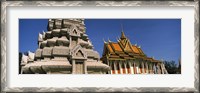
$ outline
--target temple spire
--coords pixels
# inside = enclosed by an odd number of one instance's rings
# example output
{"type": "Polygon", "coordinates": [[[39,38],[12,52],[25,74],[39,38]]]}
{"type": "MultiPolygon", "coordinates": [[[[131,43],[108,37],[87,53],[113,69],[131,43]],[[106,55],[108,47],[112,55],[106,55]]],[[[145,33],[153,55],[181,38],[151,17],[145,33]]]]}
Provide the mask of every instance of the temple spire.
{"type": "Polygon", "coordinates": [[[121,35],[121,39],[125,39],[126,37],[124,33],[123,25],[121,23],[121,30],[122,28],[121,35]]]}

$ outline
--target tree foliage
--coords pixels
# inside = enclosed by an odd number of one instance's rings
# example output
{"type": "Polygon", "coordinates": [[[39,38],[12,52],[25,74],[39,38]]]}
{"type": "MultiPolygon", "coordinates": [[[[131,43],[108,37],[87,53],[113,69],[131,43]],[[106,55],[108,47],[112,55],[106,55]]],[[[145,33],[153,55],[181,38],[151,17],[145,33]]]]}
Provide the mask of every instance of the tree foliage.
{"type": "Polygon", "coordinates": [[[165,67],[167,70],[169,74],[177,74],[178,68],[176,63],[174,62],[176,61],[164,61],[165,67]]]}

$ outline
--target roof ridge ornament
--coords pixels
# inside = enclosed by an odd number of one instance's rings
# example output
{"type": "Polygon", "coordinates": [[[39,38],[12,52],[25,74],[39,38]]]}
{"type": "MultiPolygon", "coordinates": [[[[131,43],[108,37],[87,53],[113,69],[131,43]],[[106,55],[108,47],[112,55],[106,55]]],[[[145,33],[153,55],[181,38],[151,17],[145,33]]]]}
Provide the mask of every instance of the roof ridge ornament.
{"type": "Polygon", "coordinates": [[[119,38],[116,38],[117,41],[119,41],[119,38]]]}
{"type": "Polygon", "coordinates": [[[104,39],[103,37],[104,44],[105,43],[107,43],[104,39]]]}
{"type": "Polygon", "coordinates": [[[137,46],[137,43],[134,45],[137,46]]]}
{"type": "Polygon", "coordinates": [[[122,22],[121,24],[121,31],[122,29],[121,34],[121,39],[126,39],[126,37],[124,33],[124,30],[122,22]]]}
{"type": "Polygon", "coordinates": [[[126,37],[123,31],[121,33],[121,39],[126,39],[126,37]]]}
{"type": "Polygon", "coordinates": [[[113,42],[109,39],[108,37],[108,42],[113,42]]]}

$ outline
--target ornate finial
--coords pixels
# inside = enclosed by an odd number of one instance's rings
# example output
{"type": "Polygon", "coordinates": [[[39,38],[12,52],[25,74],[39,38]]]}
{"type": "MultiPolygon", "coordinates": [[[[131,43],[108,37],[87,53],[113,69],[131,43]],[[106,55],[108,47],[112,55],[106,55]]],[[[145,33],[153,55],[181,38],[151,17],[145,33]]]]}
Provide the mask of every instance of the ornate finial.
{"type": "Polygon", "coordinates": [[[123,25],[121,22],[121,28],[122,32],[124,32],[123,25]]]}
{"type": "Polygon", "coordinates": [[[43,29],[43,35],[47,34],[45,33],[43,29]]]}
{"type": "Polygon", "coordinates": [[[121,39],[125,39],[126,37],[123,31],[121,33],[121,39]]]}
{"type": "Polygon", "coordinates": [[[141,45],[139,45],[138,48],[141,48],[141,45]]]}
{"type": "Polygon", "coordinates": [[[45,34],[46,34],[43,29],[43,33],[42,37],[45,38],[45,34]]]}
{"type": "Polygon", "coordinates": [[[108,42],[111,42],[109,38],[108,37],[108,42]]]}
{"type": "Polygon", "coordinates": [[[137,43],[134,45],[137,46],[137,43]]]}
{"type": "Polygon", "coordinates": [[[104,39],[103,37],[104,44],[105,43],[107,43],[104,39]]]}
{"type": "Polygon", "coordinates": [[[126,37],[124,33],[124,31],[122,23],[121,24],[121,31],[122,29],[121,34],[121,39],[125,39],[126,37]]]}
{"type": "Polygon", "coordinates": [[[43,40],[42,35],[43,34],[39,33],[38,40],[43,40]]]}

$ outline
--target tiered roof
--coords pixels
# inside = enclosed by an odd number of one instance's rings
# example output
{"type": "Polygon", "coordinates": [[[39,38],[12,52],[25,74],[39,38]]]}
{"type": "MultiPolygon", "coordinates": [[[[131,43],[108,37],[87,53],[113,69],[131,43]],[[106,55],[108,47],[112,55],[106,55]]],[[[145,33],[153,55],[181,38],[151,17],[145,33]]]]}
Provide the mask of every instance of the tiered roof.
{"type": "Polygon", "coordinates": [[[120,39],[118,39],[118,42],[114,42],[108,41],[110,42],[104,42],[104,50],[103,54],[102,59],[107,58],[110,60],[120,60],[135,59],[140,59],[147,60],[153,62],[160,62],[159,60],[155,60],[154,58],[147,57],[144,53],[141,48],[136,45],[132,45],[130,41],[125,35],[123,31],[122,30],[120,39]]]}

